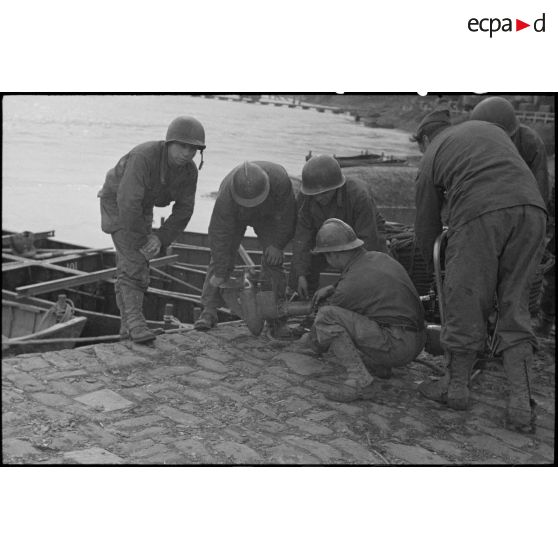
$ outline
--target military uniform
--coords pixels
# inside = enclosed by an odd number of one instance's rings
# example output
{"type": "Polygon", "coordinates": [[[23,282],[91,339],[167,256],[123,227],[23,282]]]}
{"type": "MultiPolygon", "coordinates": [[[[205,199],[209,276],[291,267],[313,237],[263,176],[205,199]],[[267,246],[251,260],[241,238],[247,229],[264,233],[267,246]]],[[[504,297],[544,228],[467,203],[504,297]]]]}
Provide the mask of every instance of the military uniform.
{"type": "MultiPolygon", "coordinates": [[[[234,175],[238,167],[232,170],[222,181],[212,214],[209,227],[209,241],[212,257],[204,285],[201,300],[205,313],[210,312],[216,320],[217,308],[224,305],[219,289],[210,285],[211,276],[227,279],[233,271],[238,249],[247,227],[253,227],[263,250],[272,245],[282,251],[294,234],[296,219],[296,204],[291,181],[283,166],[265,161],[255,161],[254,164],[261,168],[269,177],[269,194],[263,202],[253,207],[243,207],[234,200],[232,191],[234,175]]],[[[273,290],[280,299],[284,298],[286,283],[282,264],[271,265],[262,257],[262,276],[270,282],[273,290]]]]}
{"type": "Polygon", "coordinates": [[[342,332],[347,332],[353,343],[365,355],[368,366],[393,367],[402,366],[412,361],[421,351],[425,342],[425,334],[423,309],[417,292],[405,269],[395,260],[386,254],[361,248],[356,250],[354,255],[343,270],[333,293],[327,300],[326,305],[320,307],[311,331],[311,338],[315,344],[325,349],[342,332]]]}
{"type": "Polygon", "coordinates": [[[116,299],[122,315],[128,314],[127,327],[145,324],[141,311],[143,296],[149,284],[149,267],[147,259],[139,250],[145,245],[152,230],[153,208],[166,206],[174,202],[171,215],[156,233],[163,248],[169,245],[186,227],[193,213],[198,171],[193,161],[181,167],[170,166],[167,161],[167,144],[163,141],[151,141],[139,145],[119,160],[116,166],[108,171],[103,188],[99,191],[102,230],[111,235],[116,248],[117,260],[116,299]],[[126,305],[126,297],[130,299],[130,303],[126,305]],[[125,305],[129,311],[124,310],[125,305]]]}
{"type": "Polygon", "coordinates": [[[337,218],[345,222],[353,228],[358,238],[363,239],[366,250],[386,252],[386,239],[380,230],[385,229],[385,223],[376,206],[373,196],[365,183],[359,179],[347,178],[344,185],[335,190],[329,203],[324,206],[319,203],[314,196],[299,193],[299,209],[295,236],[293,241],[292,280],[293,286],[300,275],[308,278],[310,293],[318,288],[319,274],[327,265],[323,255],[314,255],[310,253],[314,245],[317,232],[325,221],[330,218],[337,218]]]}
{"type": "Polygon", "coordinates": [[[524,125],[520,125],[517,131],[512,137],[513,142],[518,150],[521,156],[535,176],[541,195],[547,207],[549,207],[550,198],[549,183],[549,179],[546,150],[544,143],[536,131],[524,125]]]}
{"type": "Polygon", "coordinates": [[[448,222],[448,240],[445,258],[446,274],[444,284],[446,321],[443,325],[441,340],[447,350],[457,353],[482,351],[485,343],[487,318],[493,307],[495,294],[498,300],[499,316],[497,335],[499,352],[524,343],[537,344],[531,328],[528,306],[530,285],[542,254],[546,220],[545,206],[533,175],[504,131],[486,122],[470,121],[445,129],[436,135],[427,149],[421,162],[416,185],[416,214],[415,231],[418,243],[427,261],[431,263],[434,241],[442,231],[441,212],[444,207],[448,222]]]}

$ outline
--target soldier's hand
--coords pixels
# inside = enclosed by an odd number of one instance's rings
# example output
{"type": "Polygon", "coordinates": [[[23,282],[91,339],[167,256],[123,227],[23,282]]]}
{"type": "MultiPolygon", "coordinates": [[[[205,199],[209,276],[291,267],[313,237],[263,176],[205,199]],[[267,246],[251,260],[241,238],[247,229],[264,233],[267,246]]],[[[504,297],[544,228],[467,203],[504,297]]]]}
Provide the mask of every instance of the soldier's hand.
{"type": "Polygon", "coordinates": [[[298,281],[297,290],[300,298],[303,299],[307,299],[308,297],[308,283],[306,277],[302,276],[301,275],[298,279],[298,281]]]}
{"type": "Polygon", "coordinates": [[[218,277],[214,275],[210,278],[209,284],[210,283],[211,286],[216,288],[220,286],[223,282],[224,284],[224,278],[218,277]]]}
{"type": "Polygon", "coordinates": [[[320,301],[332,295],[335,289],[331,284],[322,288],[315,292],[314,296],[312,298],[312,307],[316,307],[320,301]]]}
{"type": "Polygon", "coordinates": [[[149,260],[155,257],[159,253],[161,246],[161,242],[158,236],[154,234],[149,234],[147,243],[139,251],[149,260]]]}
{"type": "Polygon", "coordinates": [[[264,254],[267,262],[271,265],[280,265],[283,259],[283,255],[282,251],[274,246],[270,245],[265,250],[264,254]]]}

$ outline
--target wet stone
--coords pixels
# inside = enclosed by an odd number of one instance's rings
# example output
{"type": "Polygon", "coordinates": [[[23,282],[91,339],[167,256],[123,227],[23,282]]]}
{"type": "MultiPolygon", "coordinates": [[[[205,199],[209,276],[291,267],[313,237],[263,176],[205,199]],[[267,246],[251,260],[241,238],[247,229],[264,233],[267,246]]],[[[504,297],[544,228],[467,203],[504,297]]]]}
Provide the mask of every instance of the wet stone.
{"type": "Polygon", "coordinates": [[[261,456],[254,450],[247,445],[234,442],[229,441],[216,444],[213,449],[216,451],[226,454],[227,458],[231,459],[236,463],[244,463],[248,464],[261,462],[261,456]]]}
{"type": "Polygon", "coordinates": [[[281,444],[266,450],[266,455],[268,459],[275,463],[282,464],[319,464],[321,463],[319,459],[300,450],[300,449],[285,444],[281,444]]]}
{"type": "Polygon", "coordinates": [[[342,461],[342,454],[335,448],[329,445],[295,436],[286,436],[282,439],[290,444],[299,447],[317,457],[323,462],[328,463],[342,461]]]}
{"type": "Polygon", "coordinates": [[[227,366],[220,362],[216,360],[210,358],[204,357],[197,357],[196,361],[199,366],[207,370],[218,373],[226,374],[230,370],[227,366]]]}
{"type": "Polygon", "coordinates": [[[281,404],[287,411],[294,413],[302,413],[308,409],[312,408],[312,404],[305,400],[297,397],[289,397],[286,401],[281,404]]]}
{"type": "Polygon", "coordinates": [[[65,458],[80,464],[118,464],[123,463],[122,458],[100,447],[93,447],[86,449],[73,451],[64,453],[65,458]]]}
{"type": "Polygon", "coordinates": [[[71,399],[63,395],[56,394],[50,393],[35,393],[31,395],[34,399],[43,404],[48,406],[61,407],[66,407],[71,405],[72,403],[71,399]]]}
{"type": "Polygon", "coordinates": [[[331,429],[304,419],[299,417],[294,417],[286,421],[289,425],[294,426],[298,428],[303,431],[315,436],[324,435],[328,435],[332,433],[331,429]]]}
{"type": "Polygon", "coordinates": [[[384,448],[392,455],[411,464],[447,464],[451,462],[422,447],[393,443],[384,443],[384,448]]]}
{"type": "Polygon", "coordinates": [[[274,359],[282,360],[292,371],[300,375],[307,376],[320,375],[324,373],[324,369],[326,366],[323,362],[313,357],[296,353],[285,352],[278,355],[274,359]]]}
{"type": "Polygon", "coordinates": [[[6,374],[6,378],[19,388],[26,391],[36,391],[40,390],[45,389],[45,385],[40,381],[33,376],[25,372],[17,372],[13,373],[6,374]]]}
{"type": "Polygon", "coordinates": [[[22,457],[28,455],[32,455],[42,453],[37,449],[28,441],[15,438],[8,438],[3,440],[2,445],[3,453],[3,457],[11,458],[22,457]]]}
{"type": "Polygon", "coordinates": [[[41,357],[35,356],[30,357],[25,357],[21,358],[17,364],[17,367],[21,370],[29,372],[30,371],[52,368],[52,365],[50,364],[41,357]]]}
{"type": "Polygon", "coordinates": [[[199,424],[203,422],[203,420],[189,413],[186,413],[172,407],[166,405],[160,407],[157,409],[160,414],[178,423],[182,424],[186,426],[194,426],[199,424]]]}
{"type": "Polygon", "coordinates": [[[348,454],[360,464],[385,464],[385,462],[371,452],[364,446],[348,438],[339,438],[332,441],[331,445],[348,454]]]}
{"type": "Polygon", "coordinates": [[[134,403],[124,398],[115,392],[109,389],[104,389],[89,393],[75,398],[75,400],[88,406],[102,409],[102,411],[111,411],[123,409],[134,405],[134,403]]]}
{"type": "Polygon", "coordinates": [[[153,378],[165,378],[175,376],[181,376],[186,374],[190,374],[194,369],[194,368],[184,365],[179,366],[164,366],[153,368],[150,374],[153,378]]]}

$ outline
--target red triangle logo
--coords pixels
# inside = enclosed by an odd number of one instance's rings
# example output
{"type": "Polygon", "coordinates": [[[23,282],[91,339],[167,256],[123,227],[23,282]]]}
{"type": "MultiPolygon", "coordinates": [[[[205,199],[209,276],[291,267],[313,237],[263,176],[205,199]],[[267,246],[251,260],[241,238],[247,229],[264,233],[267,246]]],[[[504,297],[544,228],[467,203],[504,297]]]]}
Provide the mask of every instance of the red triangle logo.
{"type": "Polygon", "coordinates": [[[530,24],[523,22],[522,20],[516,19],[516,31],[519,31],[528,27],[530,27],[530,24]]]}

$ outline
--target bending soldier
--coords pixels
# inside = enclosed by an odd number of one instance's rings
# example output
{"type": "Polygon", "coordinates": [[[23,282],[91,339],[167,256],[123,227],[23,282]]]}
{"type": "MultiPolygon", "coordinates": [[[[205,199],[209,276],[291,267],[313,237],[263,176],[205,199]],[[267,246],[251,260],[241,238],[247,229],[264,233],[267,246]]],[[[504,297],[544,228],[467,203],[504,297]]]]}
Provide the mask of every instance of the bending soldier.
{"type": "MultiPolygon", "coordinates": [[[[201,300],[204,310],[195,324],[197,330],[208,330],[217,324],[217,311],[224,303],[219,291],[219,286],[225,282],[233,271],[238,249],[248,225],[253,228],[263,249],[262,268],[263,277],[269,280],[278,300],[285,299],[286,280],[282,266],[283,260],[283,250],[294,234],[296,218],[296,205],[291,181],[285,169],[281,166],[271,162],[258,161],[243,163],[231,171],[222,181],[212,214],[209,227],[209,240],[212,256],[203,288],[201,300]]],[[[277,337],[289,336],[289,330],[285,319],[270,322],[271,334],[277,337]]]]}
{"type": "Polygon", "coordinates": [[[468,408],[470,375],[477,356],[485,347],[487,322],[496,298],[499,314],[496,335],[496,352],[502,354],[505,372],[510,386],[510,393],[507,404],[507,424],[510,429],[529,430],[534,416],[531,405],[530,378],[533,350],[537,345],[531,326],[528,307],[530,285],[543,251],[546,220],[545,206],[533,175],[504,131],[498,127],[485,122],[471,121],[450,127],[448,111],[435,111],[424,118],[415,136],[424,155],[418,173],[416,189],[416,216],[415,231],[418,243],[427,262],[432,263],[432,251],[435,240],[442,230],[442,211],[447,217],[448,230],[445,263],[444,296],[446,317],[442,328],[441,341],[449,357],[449,375],[444,380],[423,382],[418,390],[428,398],[448,404],[453,409],[468,408]]]}
{"type": "Polygon", "coordinates": [[[193,117],[178,117],[169,124],[165,141],[152,141],[140,144],[120,159],[116,166],[107,173],[105,183],[99,193],[103,232],[111,234],[116,249],[117,265],[117,277],[115,287],[116,300],[121,316],[120,336],[124,338],[130,336],[133,341],[143,343],[153,340],[155,335],[148,329],[142,308],[144,296],[149,284],[149,266],[148,261],[173,242],[186,227],[193,213],[198,172],[193,160],[198,149],[202,154],[201,169],[205,144],[205,132],[200,122],[193,117]],[[164,207],[174,202],[170,216],[156,233],[152,233],[153,206],[164,207]]]}
{"type": "Polygon", "coordinates": [[[325,395],[330,399],[347,402],[375,397],[376,386],[371,375],[383,378],[391,377],[391,367],[403,366],[414,360],[421,351],[426,340],[423,309],[417,292],[405,269],[395,260],[386,254],[375,251],[366,251],[363,240],[358,238],[352,228],[340,219],[327,219],[317,234],[315,252],[324,255],[329,265],[342,273],[335,286],[330,285],[317,291],[313,298],[314,305],[325,300],[325,305],[320,306],[310,333],[305,334],[296,344],[319,353],[330,349],[349,372],[346,381],[335,390],[325,395]]]}
{"type": "Polygon", "coordinates": [[[326,261],[322,254],[311,254],[317,232],[325,221],[330,218],[338,218],[350,225],[364,244],[366,250],[386,252],[385,238],[379,230],[384,222],[376,207],[373,196],[366,184],[359,179],[347,178],[342,174],[339,164],[335,158],[327,155],[321,155],[310,158],[303,168],[302,175],[302,185],[298,203],[299,209],[295,237],[293,242],[292,287],[297,289],[300,296],[306,298],[318,288],[319,274],[326,266],[326,261]]]}

